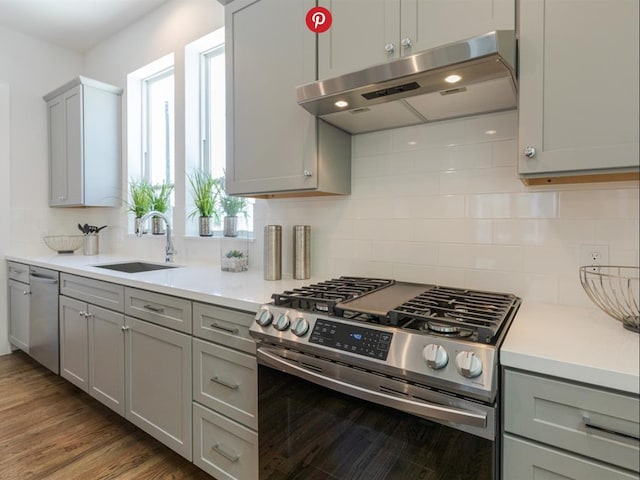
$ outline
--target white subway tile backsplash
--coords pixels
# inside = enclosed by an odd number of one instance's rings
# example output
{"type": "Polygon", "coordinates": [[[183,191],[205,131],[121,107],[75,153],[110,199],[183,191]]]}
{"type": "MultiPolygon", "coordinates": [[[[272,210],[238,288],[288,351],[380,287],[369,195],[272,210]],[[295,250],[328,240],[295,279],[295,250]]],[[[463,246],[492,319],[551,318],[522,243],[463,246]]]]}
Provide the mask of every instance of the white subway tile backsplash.
{"type": "Polygon", "coordinates": [[[433,148],[420,150],[412,153],[415,159],[415,166],[414,171],[418,173],[439,172],[443,171],[464,170],[478,168],[488,168],[492,167],[493,150],[491,142],[486,144],[460,145],[449,146],[442,148],[433,148]]]}
{"type": "Polygon", "coordinates": [[[492,220],[439,219],[415,219],[414,241],[446,243],[488,244],[492,242],[492,220]]]}
{"type": "Polygon", "coordinates": [[[447,121],[396,129],[392,130],[392,152],[402,152],[412,150],[420,150],[428,148],[443,147],[467,143],[466,124],[462,121],[447,121]]]}
{"type": "Polygon", "coordinates": [[[596,243],[602,243],[607,244],[611,247],[630,249],[636,248],[637,249],[640,243],[640,233],[639,235],[640,226],[637,219],[633,220],[617,219],[604,219],[595,221],[595,239],[596,243]]]}
{"type": "Polygon", "coordinates": [[[469,143],[473,143],[494,142],[502,140],[512,139],[517,136],[517,114],[514,110],[509,112],[492,114],[471,118],[467,120],[467,135],[469,143]]]}
{"type": "Polygon", "coordinates": [[[392,134],[390,130],[385,131],[375,132],[352,136],[352,156],[356,158],[391,153],[391,144],[392,134]]]}
{"type": "Polygon", "coordinates": [[[453,286],[464,286],[464,270],[458,269],[450,269],[444,268],[411,264],[393,263],[392,276],[398,280],[402,281],[453,286]]]}
{"type": "Polygon", "coordinates": [[[590,218],[594,219],[599,218],[610,219],[614,218],[623,219],[638,219],[640,207],[639,190],[636,184],[636,188],[627,188],[600,190],[592,189],[564,191],[559,192],[561,204],[560,216],[564,218],[590,218]]]}
{"type": "Polygon", "coordinates": [[[506,140],[493,143],[493,167],[508,166],[513,166],[517,165],[518,156],[517,151],[517,140],[506,140]]]}
{"type": "Polygon", "coordinates": [[[515,192],[521,192],[526,189],[517,177],[517,172],[515,167],[497,167],[488,169],[475,169],[443,172],[439,174],[440,182],[440,193],[445,194],[454,194],[467,193],[471,194],[486,193],[515,192]]]}
{"type": "Polygon", "coordinates": [[[467,208],[467,216],[474,218],[554,218],[558,216],[558,197],[557,192],[536,192],[534,193],[504,194],[490,194],[468,195],[467,208]]]}
{"type": "Polygon", "coordinates": [[[439,265],[449,267],[454,267],[479,270],[495,270],[523,272],[523,253],[520,247],[511,247],[487,245],[450,245],[440,245],[439,250],[439,265]]]}
{"type": "Polygon", "coordinates": [[[595,230],[594,223],[589,220],[530,219],[495,219],[494,224],[494,243],[498,244],[513,245],[517,244],[547,246],[551,247],[563,245],[576,245],[595,242],[595,230]]]}

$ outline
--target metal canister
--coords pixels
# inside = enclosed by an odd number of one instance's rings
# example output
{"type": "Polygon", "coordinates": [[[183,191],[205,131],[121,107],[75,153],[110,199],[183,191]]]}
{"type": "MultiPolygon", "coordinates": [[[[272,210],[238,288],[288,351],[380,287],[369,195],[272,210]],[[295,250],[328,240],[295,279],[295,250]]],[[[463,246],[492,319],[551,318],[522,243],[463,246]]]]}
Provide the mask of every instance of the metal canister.
{"type": "Polygon", "coordinates": [[[310,260],[311,238],[311,227],[308,225],[295,225],[293,228],[293,247],[293,275],[294,279],[309,279],[311,275],[310,260]]]}
{"type": "Polygon", "coordinates": [[[266,225],[264,228],[264,280],[281,280],[282,260],[282,225],[266,225]]]}

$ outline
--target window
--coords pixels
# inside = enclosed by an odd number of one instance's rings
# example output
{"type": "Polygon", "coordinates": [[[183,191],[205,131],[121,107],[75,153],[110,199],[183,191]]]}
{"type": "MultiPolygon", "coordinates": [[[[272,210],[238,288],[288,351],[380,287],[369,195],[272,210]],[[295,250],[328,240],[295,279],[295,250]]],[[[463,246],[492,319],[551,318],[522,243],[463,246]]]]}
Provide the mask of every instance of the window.
{"type": "MultiPolygon", "coordinates": [[[[186,131],[187,153],[186,164],[187,172],[197,169],[202,169],[216,178],[224,177],[226,158],[225,93],[225,62],[224,27],[193,42],[186,47],[185,57],[186,83],[186,131]],[[197,142],[199,149],[189,149],[189,142],[197,142]]],[[[241,214],[238,218],[238,231],[251,234],[253,230],[253,199],[247,199],[246,217],[241,214]]],[[[192,224],[187,223],[186,232],[195,234],[197,227],[193,221],[192,224]]],[[[216,225],[216,232],[222,232],[222,225],[216,225]]]]}
{"type": "MultiPolygon", "coordinates": [[[[175,151],[174,132],[174,54],[169,54],[127,75],[127,177],[129,181],[147,180],[154,186],[175,183],[175,151]]],[[[171,189],[166,197],[160,194],[168,190],[156,188],[157,199],[155,208],[172,216],[175,197],[171,189]]],[[[129,224],[129,231],[133,232],[133,223],[129,224]]]]}
{"type": "Polygon", "coordinates": [[[142,97],[143,101],[142,112],[143,131],[142,177],[147,179],[153,184],[172,183],[175,176],[174,157],[174,82],[173,67],[142,80],[142,97]]]}

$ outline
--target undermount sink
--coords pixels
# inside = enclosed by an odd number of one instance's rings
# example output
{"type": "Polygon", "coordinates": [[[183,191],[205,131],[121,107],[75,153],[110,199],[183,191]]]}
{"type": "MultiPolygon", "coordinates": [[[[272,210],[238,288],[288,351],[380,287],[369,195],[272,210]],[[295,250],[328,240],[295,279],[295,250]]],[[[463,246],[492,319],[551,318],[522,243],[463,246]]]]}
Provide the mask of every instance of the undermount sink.
{"type": "Polygon", "coordinates": [[[174,265],[164,264],[160,264],[141,262],[135,262],[130,262],[113,264],[103,265],[94,265],[94,267],[101,268],[118,271],[126,273],[138,273],[165,269],[178,268],[174,265]]]}

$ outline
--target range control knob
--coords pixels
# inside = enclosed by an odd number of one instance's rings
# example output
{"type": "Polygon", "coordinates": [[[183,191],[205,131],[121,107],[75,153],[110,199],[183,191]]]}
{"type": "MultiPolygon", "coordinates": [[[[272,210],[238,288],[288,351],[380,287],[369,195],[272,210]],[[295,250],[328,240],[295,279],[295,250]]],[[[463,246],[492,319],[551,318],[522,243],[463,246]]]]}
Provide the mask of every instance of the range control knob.
{"type": "Polygon", "coordinates": [[[467,378],[473,378],[479,376],[482,372],[482,368],[483,368],[481,360],[472,352],[468,351],[464,351],[457,354],[456,359],[456,367],[459,373],[463,376],[467,378]]]}
{"type": "Polygon", "coordinates": [[[301,337],[302,337],[308,332],[309,328],[309,324],[307,320],[303,317],[299,317],[295,319],[294,326],[293,325],[292,331],[296,336],[301,337]]]}
{"type": "Polygon", "coordinates": [[[284,313],[280,313],[275,321],[274,320],[273,327],[276,329],[280,331],[284,331],[288,329],[291,323],[289,317],[284,313]]]}
{"type": "Polygon", "coordinates": [[[256,323],[261,326],[265,327],[269,325],[272,321],[273,320],[273,316],[271,312],[267,309],[262,309],[255,318],[256,323]]]}
{"type": "Polygon", "coordinates": [[[428,344],[423,350],[423,357],[429,367],[430,368],[436,370],[440,369],[446,366],[448,362],[448,355],[445,349],[440,345],[432,344],[428,344]]]}

